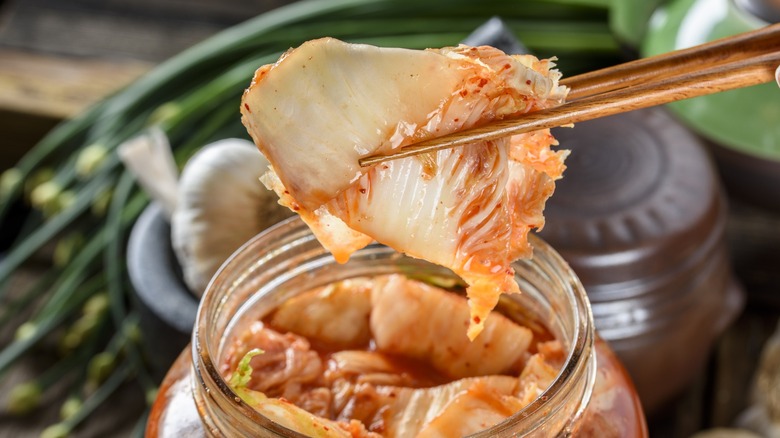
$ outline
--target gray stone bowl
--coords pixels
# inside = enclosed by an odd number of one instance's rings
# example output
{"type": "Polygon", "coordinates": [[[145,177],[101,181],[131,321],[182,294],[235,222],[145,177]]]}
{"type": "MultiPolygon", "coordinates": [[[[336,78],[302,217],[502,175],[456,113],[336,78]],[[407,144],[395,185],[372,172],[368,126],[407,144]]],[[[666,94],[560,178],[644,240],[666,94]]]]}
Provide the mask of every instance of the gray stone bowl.
{"type": "Polygon", "coordinates": [[[152,202],[142,213],[132,228],[127,249],[127,267],[133,290],[133,306],[138,310],[146,357],[156,376],[161,378],[182,350],[189,343],[198,305],[198,299],[187,287],[183,281],[181,271],[171,244],[170,225],[158,204],[152,202]]]}

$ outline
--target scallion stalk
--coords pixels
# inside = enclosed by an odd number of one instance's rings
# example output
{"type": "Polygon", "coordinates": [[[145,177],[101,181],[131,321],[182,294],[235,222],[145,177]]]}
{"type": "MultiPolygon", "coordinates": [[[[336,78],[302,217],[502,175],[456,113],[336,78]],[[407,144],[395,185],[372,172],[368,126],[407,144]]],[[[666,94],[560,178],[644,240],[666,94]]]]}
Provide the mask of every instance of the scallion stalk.
{"type": "Polygon", "coordinates": [[[25,336],[16,338],[0,351],[0,377],[4,374],[15,361],[25,353],[52,330],[68,318],[78,307],[98,290],[99,283],[103,278],[96,278],[92,283],[88,282],[77,290],[74,296],[61,308],[55,313],[49,313],[34,321],[30,331],[29,329],[25,336]]]}
{"type": "Polygon", "coordinates": [[[64,420],[49,427],[42,432],[41,438],[56,438],[65,437],[69,435],[71,431],[83,421],[103,403],[107,400],[110,395],[118,389],[120,385],[126,381],[133,371],[129,363],[123,363],[90,397],[86,399],[77,411],[71,416],[64,420]]]}

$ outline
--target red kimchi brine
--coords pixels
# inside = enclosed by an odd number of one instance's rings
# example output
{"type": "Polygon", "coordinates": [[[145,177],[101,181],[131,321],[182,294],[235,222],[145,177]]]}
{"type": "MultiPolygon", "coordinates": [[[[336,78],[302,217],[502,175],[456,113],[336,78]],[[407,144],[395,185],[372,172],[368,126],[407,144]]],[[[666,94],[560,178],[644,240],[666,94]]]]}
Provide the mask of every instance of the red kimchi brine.
{"type": "MultiPolygon", "coordinates": [[[[229,344],[221,370],[240,398],[260,413],[286,427],[309,436],[342,437],[463,437],[492,428],[540,398],[561,372],[567,357],[562,345],[543,326],[525,327],[496,312],[489,314],[480,337],[471,342],[464,332],[469,323],[469,310],[465,297],[396,273],[392,275],[345,280],[307,291],[285,302],[264,319],[255,322],[229,344]]],[[[641,436],[641,423],[636,423],[636,398],[627,386],[622,369],[606,351],[592,393],[590,417],[577,429],[580,436],[607,437],[641,436]]]]}

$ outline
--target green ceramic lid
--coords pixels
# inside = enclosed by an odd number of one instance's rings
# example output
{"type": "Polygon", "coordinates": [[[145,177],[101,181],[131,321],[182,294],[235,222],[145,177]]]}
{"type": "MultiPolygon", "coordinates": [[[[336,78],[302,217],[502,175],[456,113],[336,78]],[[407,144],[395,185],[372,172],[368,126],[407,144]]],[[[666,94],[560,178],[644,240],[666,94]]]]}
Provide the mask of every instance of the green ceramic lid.
{"type": "MultiPolygon", "coordinates": [[[[764,159],[780,161],[780,90],[775,82],[677,102],[667,106],[674,114],[699,133],[721,145],[764,159]]],[[[641,49],[643,56],[651,56],[704,43],[710,41],[763,27],[780,16],[780,6],[768,0],[676,0],[668,3],[654,14],[641,49]]]]}

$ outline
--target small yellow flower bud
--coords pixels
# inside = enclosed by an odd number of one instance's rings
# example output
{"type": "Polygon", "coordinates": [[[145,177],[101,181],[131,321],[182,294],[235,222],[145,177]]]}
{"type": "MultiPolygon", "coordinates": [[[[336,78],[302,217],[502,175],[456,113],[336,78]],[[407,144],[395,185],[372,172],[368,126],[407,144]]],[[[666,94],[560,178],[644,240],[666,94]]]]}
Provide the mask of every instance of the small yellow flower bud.
{"type": "Polygon", "coordinates": [[[179,104],[175,102],[168,102],[158,107],[152,112],[147,120],[147,126],[153,126],[163,124],[175,117],[181,112],[181,108],[179,104]]]}
{"type": "Polygon", "coordinates": [[[53,178],[55,174],[53,169],[49,168],[40,168],[31,174],[24,182],[25,186],[25,192],[28,196],[41,184],[49,181],[53,178]]]}
{"type": "Polygon", "coordinates": [[[20,183],[22,179],[22,173],[19,169],[15,168],[9,168],[0,175],[0,197],[5,197],[9,195],[12,191],[16,185],[20,183]]]}
{"type": "Polygon", "coordinates": [[[22,415],[30,412],[39,407],[42,394],[42,389],[38,383],[34,382],[25,382],[12,388],[8,396],[8,408],[9,412],[19,415],[22,415]]]}
{"type": "Polygon", "coordinates": [[[48,427],[41,432],[40,438],[65,438],[69,436],[70,432],[70,428],[64,424],[59,423],[48,427]]]}
{"type": "Polygon", "coordinates": [[[97,386],[108,378],[116,365],[116,356],[109,352],[101,352],[93,357],[88,364],[88,378],[90,384],[97,386]]]}
{"type": "Polygon", "coordinates": [[[108,153],[108,149],[103,144],[93,144],[84,148],[78,155],[75,166],[76,174],[83,179],[92,175],[103,163],[108,153]]]}
{"type": "Polygon", "coordinates": [[[21,324],[17,329],[15,333],[15,339],[21,341],[30,338],[35,335],[38,329],[38,325],[33,322],[28,321],[21,324]]]}
{"type": "Polygon", "coordinates": [[[76,202],[76,196],[74,192],[70,190],[64,190],[58,194],[55,198],[41,207],[45,217],[50,218],[71,207],[76,202]]]}
{"type": "Polygon", "coordinates": [[[141,341],[142,335],[140,328],[137,324],[131,324],[126,326],[125,331],[128,340],[133,343],[138,343],[141,341]]]}
{"type": "Polygon", "coordinates": [[[105,189],[98,194],[94,199],[91,208],[91,213],[96,217],[101,218],[105,215],[112,200],[113,190],[109,189],[105,189]]]}
{"type": "Polygon", "coordinates": [[[53,264],[58,267],[66,266],[72,259],[74,255],[83,247],[84,242],[84,238],[81,233],[73,232],[62,238],[58,241],[54,249],[53,258],[53,264]]]}
{"type": "Polygon", "coordinates": [[[158,394],[158,388],[153,388],[155,389],[150,389],[145,392],[145,397],[147,405],[152,405],[156,399],[156,398],[158,394]]]}
{"type": "Polygon", "coordinates": [[[60,340],[59,346],[64,355],[79,347],[93,330],[98,326],[100,319],[98,315],[90,314],[84,314],[70,326],[60,340]]]}
{"type": "Polygon", "coordinates": [[[75,202],[77,197],[73,190],[66,190],[61,192],[57,199],[57,203],[61,211],[70,208],[75,202]]]}
{"type": "Polygon", "coordinates": [[[97,316],[101,314],[106,311],[109,307],[109,300],[107,292],[102,292],[92,295],[84,304],[82,310],[85,315],[92,315],[97,316]]]}
{"type": "Polygon", "coordinates": [[[48,180],[50,181],[43,182],[33,189],[30,195],[30,200],[32,205],[37,208],[43,210],[47,208],[51,208],[53,204],[57,202],[57,198],[62,191],[62,187],[55,180],[48,180]]]}
{"type": "Polygon", "coordinates": [[[64,421],[70,418],[76,414],[82,408],[83,402],[80,397],[74,396],[69,396],[62,405],[60,409],[60,418],[64,421]]]}

